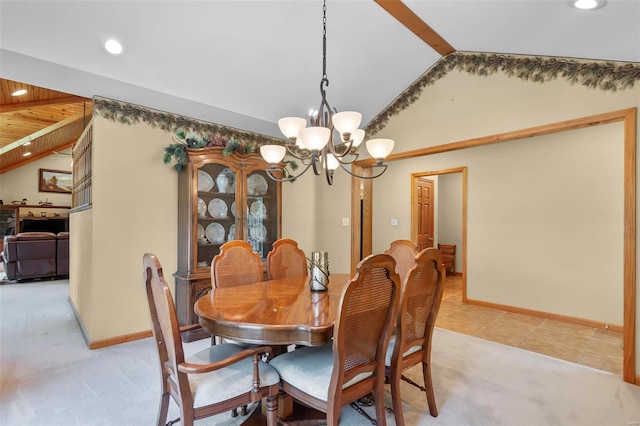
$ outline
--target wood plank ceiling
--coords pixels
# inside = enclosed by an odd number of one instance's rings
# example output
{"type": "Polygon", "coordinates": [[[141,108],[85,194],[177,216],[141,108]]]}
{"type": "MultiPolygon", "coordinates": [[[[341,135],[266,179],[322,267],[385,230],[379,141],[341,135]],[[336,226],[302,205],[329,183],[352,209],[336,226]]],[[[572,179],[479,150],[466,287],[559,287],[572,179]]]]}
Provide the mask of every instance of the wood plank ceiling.
{"type": "Polygon", "coordinates": [[[92,108],[92,100],[11,80],[0,79],[0,174],[4,173],[57,152],[70,148],[77,140],[91,118],[92,108]],[[26,89],[26,93],[19,96],[11,96],[18,89],[26,89]]]}

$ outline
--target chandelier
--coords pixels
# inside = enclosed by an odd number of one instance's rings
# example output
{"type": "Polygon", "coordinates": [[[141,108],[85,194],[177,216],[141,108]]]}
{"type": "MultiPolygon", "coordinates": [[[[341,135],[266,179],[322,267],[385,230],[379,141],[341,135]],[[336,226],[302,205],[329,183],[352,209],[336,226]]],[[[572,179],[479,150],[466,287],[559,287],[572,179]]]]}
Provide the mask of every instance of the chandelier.
{"type": "Polygon", "coordinates": [[[271,179],[278,181],[293,181],[312,168],[316,176],[325,173],[328,184],[332,185],[334,172],[339,166],[352,176],[364,179],[371,179],[379,177],[386,171],[387,165],[383,164],[383,160],[393,149],[394,141],[390,139],[370,139],[365,144],[370,156],[376,160],[376,164],[372,166],[380,170],[370,176],[362,176],[354,174],[346,167],[358,159],[358,148],[365,138],[365,131],[358,128],[362,119],[362,114],[354,111],[339,112],[330,106],[326,98],[326,87],[329,83],[326,71],[326,0],[323,3],[323,72],[320,84],[321,100],[319,108],[311,112],[309,118],[310,126],[306,127],[307,119],[297,117],[286,117],[278,120],[279,129],[289,140],[281,145],[262,145],[259,151],[270,167],[266,172],[271,179]],[[286,168],[287,161],[283,166],[282,162],[287,154],[301,162],[303,167],[299,173],[294,174],[286,168]],[[283,176],[278,178],[274,173],[283,176]]]}

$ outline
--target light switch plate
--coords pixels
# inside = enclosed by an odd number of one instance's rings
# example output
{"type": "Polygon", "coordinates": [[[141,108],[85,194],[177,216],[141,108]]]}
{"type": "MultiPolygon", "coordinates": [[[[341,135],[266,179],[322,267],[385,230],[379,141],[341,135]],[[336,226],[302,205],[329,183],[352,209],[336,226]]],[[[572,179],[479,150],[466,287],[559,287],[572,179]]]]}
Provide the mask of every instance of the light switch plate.
{"type": "Polygon", "coordinates": [[[390,225],[393,226],[397,226],[398,224],[398,220],[396,218],[392,218],[390,222],[390,225]]]}
{"type": "Polygon", "coordinates": [[[342,226],[349,226],[350,222],[349,218],[347,217],[343,217],[342,220],[342,226]]]}

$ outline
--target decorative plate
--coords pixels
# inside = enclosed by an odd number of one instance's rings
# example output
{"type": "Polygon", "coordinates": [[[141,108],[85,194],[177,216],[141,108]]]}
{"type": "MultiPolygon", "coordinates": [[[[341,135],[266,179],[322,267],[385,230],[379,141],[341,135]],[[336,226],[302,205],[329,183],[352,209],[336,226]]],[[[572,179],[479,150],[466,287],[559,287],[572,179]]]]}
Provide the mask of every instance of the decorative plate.
{"type": "Polygon", "coordinates": [[[208,206],[208,210],[211,216],[219,219],[223,219],[228,217],[228,209],[227,205],[223,200],[218,198],[214,198],[209,202],[208,206]]]}
{"type": "Polygon", "coordinates": [[[215,244],[220,244],[224,242],[225,238],[225,229],[220,223],[214,222],[207,226],[206,231],[206,236],[209,241],[215,244]]]}
{"type": "Polygon", "coordinates": [[[198,188],[198,191],[210,191],[214,186],[214,181],[212,177],[206,172],[202,170],[198,170],[198,180],[197,184],[198,188]]]}
{"type": "Polygon", "coordinates": [[[247,182],[247,189],[248,195],[255,195],[260,196],[266,194],[268,190],[268,184],[266,180],[262,175],[258,174],[253,174],[248,177],[247,182]]]}
{"type": "Polygon", "coordinates": [[[197,227],[197,237],[199,241],[202,241],[205,237],[205,231],[204,227],[200,224],[198,222],[197,227]]]}
{"type": "Polygon", "coordinates": [[[200,198],[198,198],[198,216],[202,218],[206,217],[207,207],[207,206],[204,200],[200,198]]]}
{"type": "Polygon", "coordinates": [[[259,200],[252,203],[250,208],[250,212],[254,217],[262,219],[265,219],[267,211],[266,212],[266,207],[263,202],[259,200]]]}
{"type": "Polygon", "coordinates": [[[261,242],[265,241],[267,235],[267,231],[265,226],[261,224],[256,225],[252,226],[249,229],[250,238],[257,241],[261,242]]]}
{"type": "Polygon", "coordinates": [[[228,179],[227,186],[224,191],[220,190],[220,188],[219,187],[219,192],[223,192],[228,193],[235,194],[235,174],[232,170],[228,168],[224,168],[220,173],[218,176],[222,174],[226,175],[228,179]]]}
{"type": "Polygon", "coordinates": [[[229,229],[228,237],[228,241],[230,241],[236,239],[236,233],[235,235],[236,229],[236,225],[234,224],[232,224],[229,229]]]}
{"type": "Polygon", "coordinates": [[[234,217],[236,217],[236,203],[237,202],[233,201],[230,208],[231,214],[234,217]]]}

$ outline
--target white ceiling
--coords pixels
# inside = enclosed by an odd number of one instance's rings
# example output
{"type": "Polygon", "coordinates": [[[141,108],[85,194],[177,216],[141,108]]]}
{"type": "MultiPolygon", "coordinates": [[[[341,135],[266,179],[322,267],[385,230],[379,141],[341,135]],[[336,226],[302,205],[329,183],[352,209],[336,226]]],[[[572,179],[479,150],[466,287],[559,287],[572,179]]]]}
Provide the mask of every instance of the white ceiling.
{"type": "MultiPolygon", "coordinates": [[[[275,1],[4,1],[0,1],[0,73],[1,77],[87,97],[96,95],[108,97],[277,136],[277,118],[289,115],[303,116],[320,102],[319,84],[322,72],[322,4],[321,0],[275,1]],[[107,36],[115,36],[125,43],[126,55],[111,58],[100,47],[107,36]]],[[[640,0],[610,0],[604,8],[590,12],[572,9],[565,0],[405,0],[405,4],[458,51],[492,52],[640,62],[640,0]]],[[[438,60],[441,56],[372,0],[327,0],[327,72],[330,83],[326,94],[330,105],[340,110],[361,110],[365,124],[438,60]]]]}

